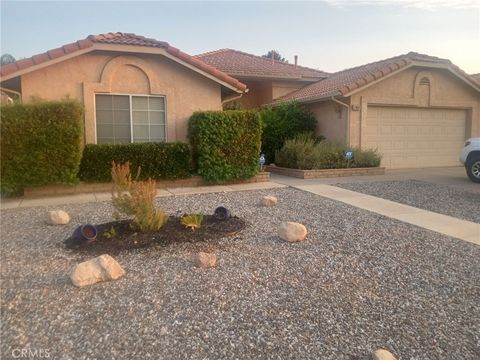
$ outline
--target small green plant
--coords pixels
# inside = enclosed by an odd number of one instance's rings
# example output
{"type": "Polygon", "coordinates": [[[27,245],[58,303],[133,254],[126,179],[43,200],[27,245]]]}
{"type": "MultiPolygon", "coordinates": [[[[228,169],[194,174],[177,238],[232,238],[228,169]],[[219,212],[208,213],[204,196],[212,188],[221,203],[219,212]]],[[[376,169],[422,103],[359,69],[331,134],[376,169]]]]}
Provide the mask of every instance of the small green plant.
{"type": "Polygon", "coordinates": [[[103,236],[108,239],[110,239],[116,236],[116,231],[114,227],[112,226],[110,229],[103,232],[103,236]]]}
{"type": "Polygon", "coordinates": [[[186,214],[188,215],[184,215],[181,219],[181,224],[183,225],[187,228],[189,228],[193,231],[200,228],[203,222],[204,216],[203,214],[186,214]]]}
{"type": "MultiPolygon", "coordinates": [[[[168,215],[162,210],[156,208],[154,204],[156,193],[156,183],[151,179],[144,181],[133,180],[130,171],[130,162],[118,165],[112,161],[112,180],[114,184],[114,188],[112,194],[112,203],[115,210],[114,215],[117,219],[121,214],[134,216],[134,221],[140,231],[157,231],[168,221],[168,215]]],[[[142,169],[139,168],[137,172],[137,179],[142,169]]]]}

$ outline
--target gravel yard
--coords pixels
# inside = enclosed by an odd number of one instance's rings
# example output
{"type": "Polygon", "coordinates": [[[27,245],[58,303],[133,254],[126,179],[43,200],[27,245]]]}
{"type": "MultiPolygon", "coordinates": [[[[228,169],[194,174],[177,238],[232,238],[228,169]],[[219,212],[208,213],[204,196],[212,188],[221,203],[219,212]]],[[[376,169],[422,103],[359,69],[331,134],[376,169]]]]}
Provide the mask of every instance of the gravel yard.
{"type": "Polygon", "coordinates": [[[478,223],[480,223],[480,185],[479,192],[472,192],[462,191],[446,185],[436,184],[415,180],[407,180],[405,181],[387,181],[335,184],[335,186],[366,194],[375,196],[434,212],[478,223]]]}
{"type": "Polygon", "coordinates": [[[120,280],[78,289],[71,285],[67,273],[77,263],[90,257],[64,249],[62,242],[79,222],[110,222],[112,210],[108,202],[59,207],[71,213],[72,222],[65,227],[46,226],[44,207],[2,211],[1,290],[1,353],[3,359],[11,359],[13,349],[46,350],[53,359],[258,359],[367,359],[370,351],[380,347],[387,348],[402,359],[480,359],[480,247],[298,190],[286,188],[266,191],[256,191],[161,198],[157,202],[171,213],[210,212],[218,205],[224,205],[249,222],[247,228],[235,237],[222,239],[218,244],[184,243],[123,253],[115,257],[128,273],[120,280]],[[310,232],[305,242],[293,244],[281,241],[276,235],[277,226],[284,220],[297,221],[306,225],[310,232]],[[193,266],[189,258],[201,250],[215,250],[220,260],[216,269],[202,270],[193,266]],[[259,197],[272,193],[280,199],[277,207],[265,208],[258,206],[259,197]]]}

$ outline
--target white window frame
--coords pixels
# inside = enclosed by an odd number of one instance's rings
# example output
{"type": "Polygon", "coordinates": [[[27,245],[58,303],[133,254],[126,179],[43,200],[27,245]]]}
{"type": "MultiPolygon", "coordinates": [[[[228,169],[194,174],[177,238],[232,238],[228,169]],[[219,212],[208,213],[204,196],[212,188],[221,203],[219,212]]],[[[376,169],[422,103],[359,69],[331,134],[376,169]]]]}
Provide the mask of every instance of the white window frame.
{"type": "MultiPolygon", "coordinates": [[[[168,131],[167,108],[167,99],[166,95],[148,94],[138,94],[116,93],[108,93],[98,92],[93,94],[94,112],[94,122],[95,140],[95,144],[99,143],[98,142],[97,135],[97,114],[96,95],[101,95],[124,96],[129,96],[130,124],[130,143],[134,143],[133,138],[133,116],[132,97],[145,97],[149,98],[150,97],[163,98],[165,107],[164,111],[165,117],[165,138],[164,142],[168,142],[168,131]]],[[[149,129],[149,139],[150,137],[150,126],[149,129]]]]}

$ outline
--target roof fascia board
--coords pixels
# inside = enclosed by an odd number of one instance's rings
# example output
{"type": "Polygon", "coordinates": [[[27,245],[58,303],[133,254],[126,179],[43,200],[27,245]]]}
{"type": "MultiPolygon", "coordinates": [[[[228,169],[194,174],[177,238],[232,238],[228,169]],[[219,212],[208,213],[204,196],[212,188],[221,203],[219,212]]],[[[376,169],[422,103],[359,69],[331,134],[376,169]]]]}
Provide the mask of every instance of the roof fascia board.
{"type": "Polygon", "coordinates": [[[94,50],[96,46],[92,46],[87,48],[78,50],[73,52],[69,54],[64,55],[57,58],[46,61],[39,64],[33,65],[28,67],[24,69],[19,70],[11,74],[6,75],[1,77],[1,81],[5,81],[37,70],[47,67],[78,56],[85,54],[94,50]]]}
{"type": "Polygon", "coordinates": [[[311,97],[300,99],[292,99],[266,104],[266,106],[277,106],[286,103],[293,102],[297,102],[305,104],[309,103],[313,103],[319,101],[324,101],[328,100],[333,96],[339,96],[346,97],[348,96],[344,96],[338,91],[334,91],[327,94],[319,96],[311,97]]]}
{"type": "Polygon", "coordinates": [[[319,81],[328,77],[329,76],[309,77],[288,76],[268,75],[264,75],[246,74],[242,72],[229,71],[225,71],[221,70],[231,76],[233,76],[237,78],[241,78],[247,80],[283,80],[292,81],[315,82],[319,81]]]}
{"type": "Polygon", "coordinates": [[[430,68],[445,69],[447,70],[466,83],[476,90],[480,92],[480,87],[475,85],[469,81],[458,72],[453,69],[451,65],[447,64],[442,64],[433,62],[417,61],[413,61],[405,66],[372,82],[367,84],[348,93],[344,94],[345,97],[351,96],[361,91],[362,91],[371,86],[377,84],[377,83],[397,74],[402,71],[414,66],[421,67],[430,68]]]}
{"type": "Polygon", "coordinates": [[[233,86],[200,69],[170,54],[166,50],[162,48],[151,47],[137,46],[128,45],[106,44],[94,44],[95,50],[113,51],[117,51],[133,53],[140,53],[147,54],[162,55],[171,60],[187,68],[204,76],[237,93],[244,93],[233,86]]]}
{"type": "Polygon", "coordinates": [[[343,96],[348,97],[353,95],[361,91],[365,90],[365,89],[393,76],[413,66],[413,63],[410,63],[405,66],[400,68],[369,83],[343,95],[343,96]]]}
{"type": "Polygon", "coordinates": [[[416,66],[423,67],[429,67],[441,69],[445,69],[447,70],[460,79],[465,82],[477,91],[480,91],[480,86],[477,86],[472,83],[460,73],[453,68],[450,64],[444,64],[425,62],[418,62],[414,61],[412,64],[416,66]]]}
{"type": "Polygon", "coordinates": [[[8,80],[58,63],[96,50],[99,51],[116,51],[130,53],[137,53],[162,55],[173,61],[178,63],[204,76],[237,93],[244,93],[233,86],[198,68],[168,53],[165,49],[161,48],[139,46],[108,44],[102,44],[94,43],[93,46],[73,52],[39,64],[31,66],[8,75],[2,77],[1,81],[8,80]]]}

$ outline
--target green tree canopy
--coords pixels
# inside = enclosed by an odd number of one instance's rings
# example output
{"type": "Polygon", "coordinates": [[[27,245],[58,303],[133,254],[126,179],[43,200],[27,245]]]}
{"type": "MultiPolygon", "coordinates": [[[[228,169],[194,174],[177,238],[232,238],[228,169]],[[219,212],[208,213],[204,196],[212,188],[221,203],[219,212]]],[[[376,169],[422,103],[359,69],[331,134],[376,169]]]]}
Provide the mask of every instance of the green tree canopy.
{"type": "Polygon", "coordinates": [[[277,50],[271,50],[267,52],[268,53],[261,56],[267,58],[271,59],[273,53],[273,56],[274,60],[287,63],[289,62],[284,58],[282,56],[277,50]]]}
{"type": "Polygon", "coordinates": [[[2,65],[6,65],[12,63],[16,61],[15,57],[10,54],[6,53],[6,54],[1,55],[0,60],[0,64],[2,65]]]}

